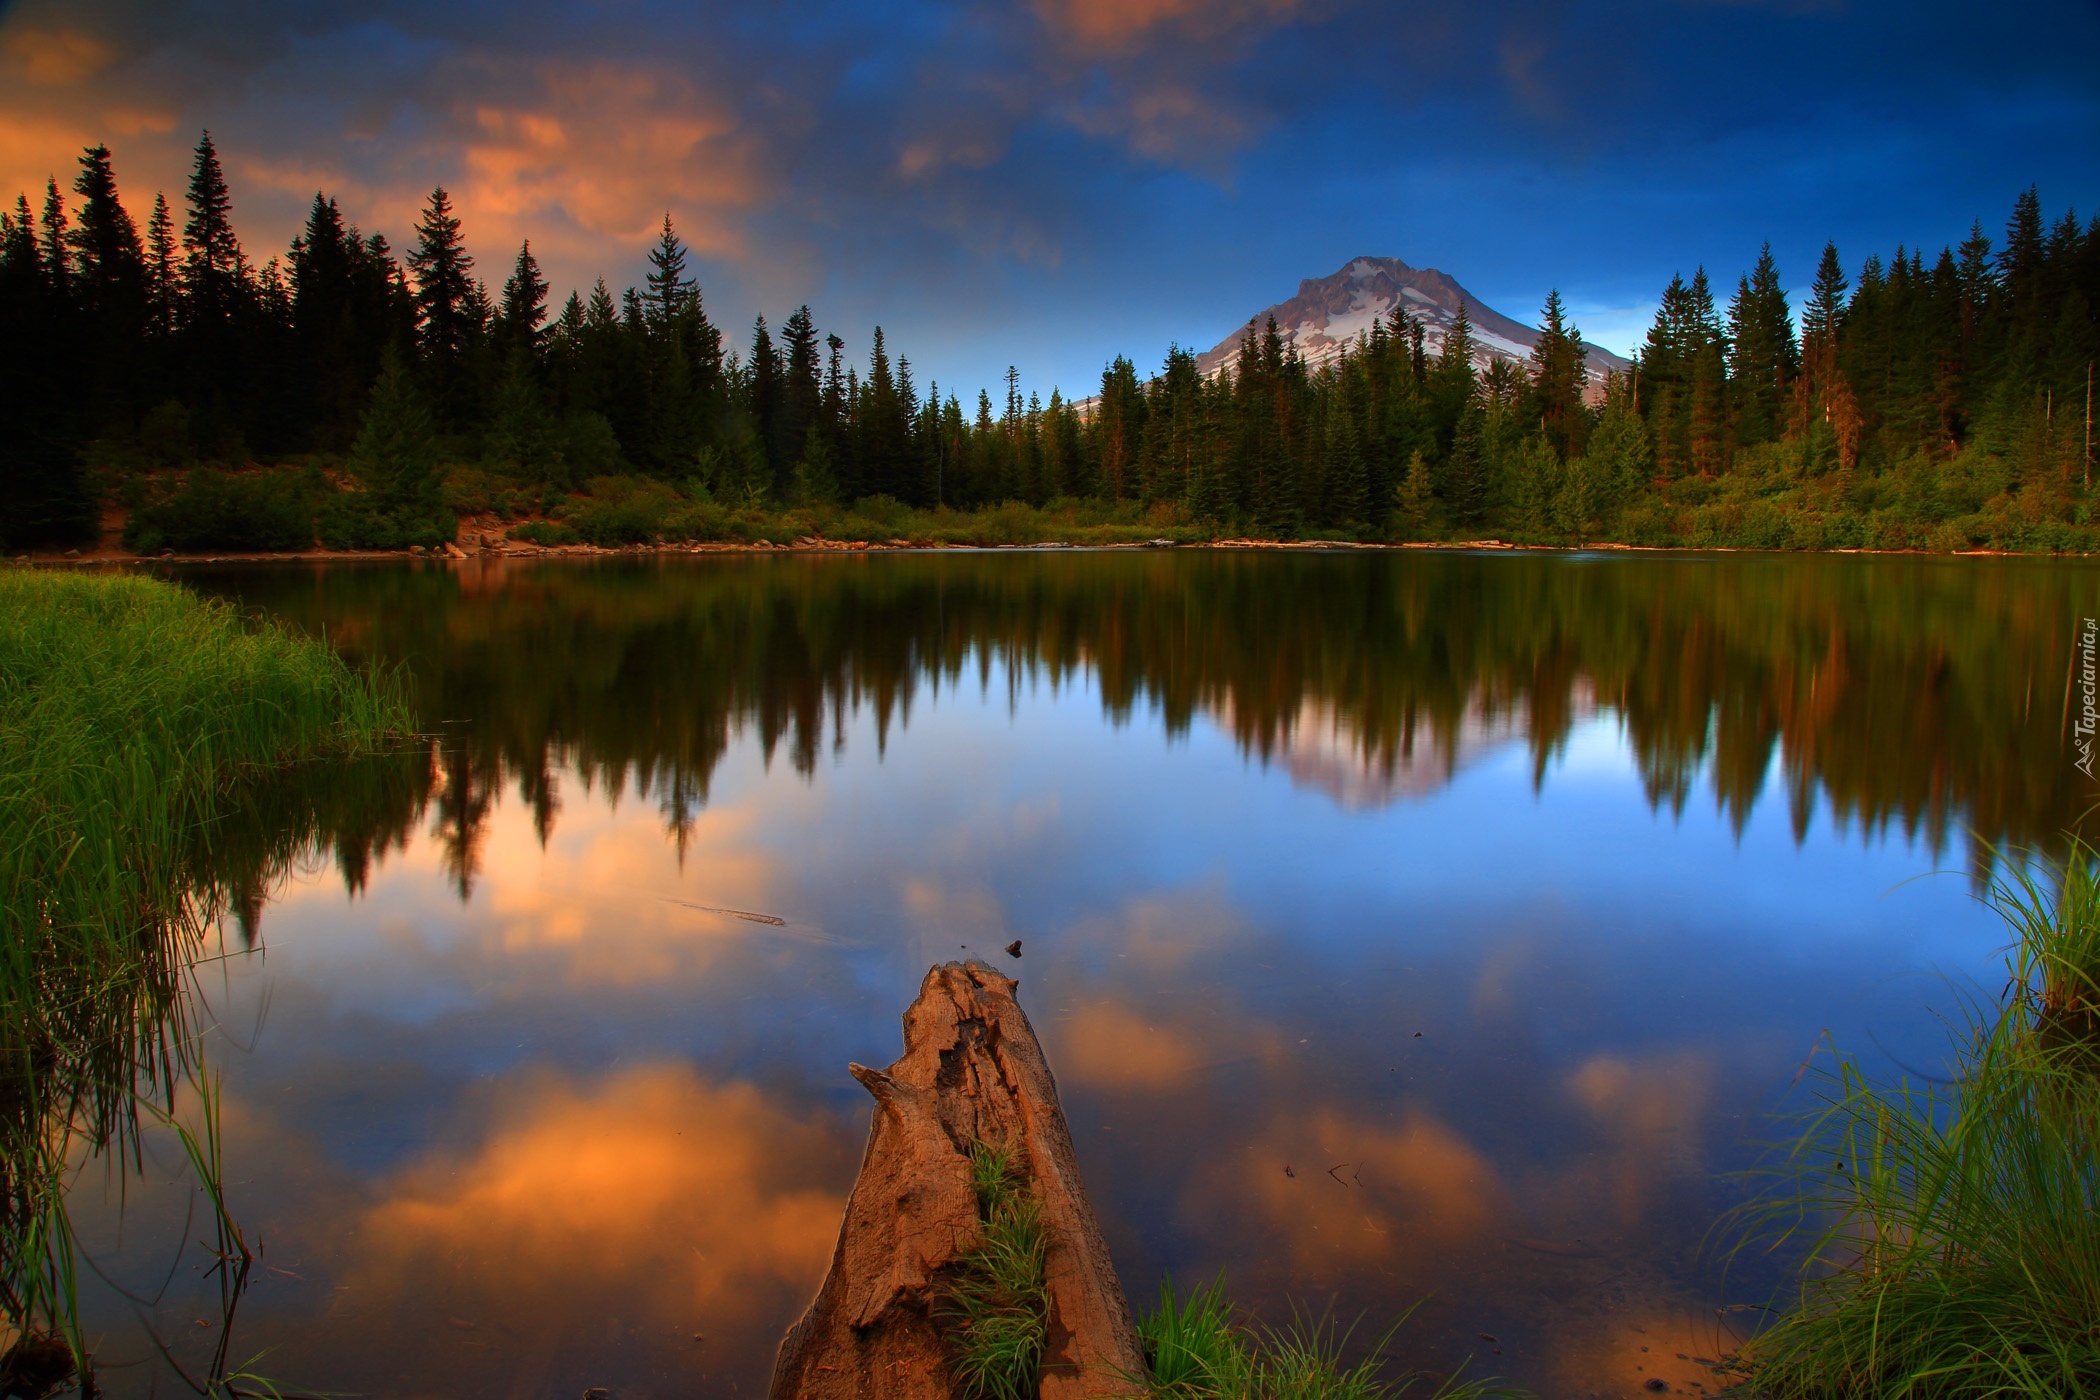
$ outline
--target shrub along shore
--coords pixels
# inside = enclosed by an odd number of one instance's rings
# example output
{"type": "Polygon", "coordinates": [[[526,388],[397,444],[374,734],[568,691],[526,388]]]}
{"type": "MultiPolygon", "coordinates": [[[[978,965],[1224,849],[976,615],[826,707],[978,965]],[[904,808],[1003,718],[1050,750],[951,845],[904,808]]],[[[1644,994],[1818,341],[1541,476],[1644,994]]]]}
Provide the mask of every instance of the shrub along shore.
{"type": "Polygon", "coordinates": [[[1193,516],[1180,505],[1063,497],[1038,506],[1020,500],[969,509],[914,507],[885,496],[864,497],[848,505],[723,505],[695,482],[683,486],[637,477],[605,478],[574,494],[530,489],[479,468],[456,468],[446,486],[446,506],[423,527],[374,537],[337,532],[330,524],[358,492],[316,465],[228,471],[204,466],[153,484],[134,481],[129,495],[146,503],[107,517],[101,546],[53,545],[17,554],[16,559],[197,559],[248,556],[373,558],[415,554],[592,552],[639,549],[702,550],[1192,546],[1412,548],[1456,547],[1767,550],[1852,552],[2082,555],[2100,553],[2100,527],[2064,525],[1957,540],[1847,517],[1797,512],[1776,524],[1755,509],[1723,504],[1683,511],[1674,525],[1597,538],[1473,530],[1244,533],[1193,516]]]}

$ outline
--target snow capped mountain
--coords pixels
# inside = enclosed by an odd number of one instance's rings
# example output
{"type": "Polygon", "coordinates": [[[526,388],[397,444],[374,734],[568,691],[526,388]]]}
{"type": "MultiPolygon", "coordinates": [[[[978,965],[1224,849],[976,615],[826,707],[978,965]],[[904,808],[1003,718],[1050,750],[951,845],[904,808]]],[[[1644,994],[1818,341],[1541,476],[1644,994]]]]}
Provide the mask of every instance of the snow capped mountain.
{"type": "MultiPolygon", "coordinates": [[[[1282,336],[1314,369],[1337,356],[1379,316],[1389,316],[1395,304],[1404,305],[1410,316],[1423,324],[1426,353],[1437,355],[1461,305],[1466,309],[1476,347],[1474,361],[1482,369],[1495,359],[1525,359],[1539,336],[1537,329],[1489,308],[1441,270],[1413,268],[1396,258],[1358,257],[1330,276],[1302,281],[1296,296],[1255,315],[1251,323],[1258,333],[1272,316],[1282,336]]],[[[1593,399],[1600,398],[1606,372],[1626,372],[1628,360],[1584,341],[1593,399]]],[[[1237,355],[1244,327],[1198,358],[1199,368],[1208,376],[1237,355]]]]}

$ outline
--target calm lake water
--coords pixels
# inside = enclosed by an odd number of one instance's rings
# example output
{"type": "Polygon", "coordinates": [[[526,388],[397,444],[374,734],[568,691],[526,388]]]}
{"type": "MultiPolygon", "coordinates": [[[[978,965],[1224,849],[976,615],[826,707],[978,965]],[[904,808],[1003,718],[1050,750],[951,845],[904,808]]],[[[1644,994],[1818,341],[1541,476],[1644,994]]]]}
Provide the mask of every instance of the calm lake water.
{"type": "MultiPolygon", "coordinates": [[[[1395,1353],[1432,1370],[1461,1360],[1556,1398],[1713,1390],[1706,1368],[1778,1278],[1756,1257],[1723,1270],[1706,1246],[1823,1033],[1877,1065],[1939,1073],[1956,984],[1991,988],[2002,927],[1975,899],[1990,843],[2049,843],[2095,799],[2065,741],[2074,630],[2100,607],[2100,570],[2081,563],[1927,559],[1182,552],[682,557],[196,570],[178,576],[413,675],[431,744],[412,754],[273,784],[220,835],[239,915],[197,977],[210,1066],[222,1076],[229,1204],[263,1252],[230,1349],[282,1385],[394,1398],[762,1395],[776,1342],[822,1276],[866,1131],[869,1102],[844,1067],[895,1058],[900,1014],[930,963],[980,954],[1013,974],[1055,1067],[1090,1190],[1132,1301],[1219,1274],[1265,1320],[1299,1305],[1382,1323],[1425,1298],[1395,1353]]],[[[76,1195],[106,1387],[170,1390],[148,1331],[192,1357],[218,1326],[196,1199],[167,1140],[149,1136],[142,1170],[90,1169],[76,1195]]]]}

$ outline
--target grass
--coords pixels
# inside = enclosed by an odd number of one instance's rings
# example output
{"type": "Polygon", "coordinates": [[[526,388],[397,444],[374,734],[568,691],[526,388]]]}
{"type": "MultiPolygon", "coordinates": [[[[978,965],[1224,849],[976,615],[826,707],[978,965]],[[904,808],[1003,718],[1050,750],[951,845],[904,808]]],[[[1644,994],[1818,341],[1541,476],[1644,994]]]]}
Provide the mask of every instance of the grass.
{"type": "Polygon", "coordinates": [[[1353,1328],[1340,1326],[1330,1317],[1297,1316],[1289,1327],[1270,1329],[1239,1325],[1221,1280],[1179,1299],[1170,1281],[1163,1283],[1157,1307],[1139,1320],[1138,1329],[1147,1364],[1146,1393],[1158,1400],[1396,1400],[1419,1393],[1422,1400],[1473,1400],[1521,1394],[1483,1381],[1468,1381],[1455,1374],[1439,1381],[1413,1372],[1389,1377],[1385,1352],[1413,1312],[1411,1308],[1377,1337],[1359,1361],[1347,1363],[1353,1328]]]}
{"type": "Polygon", "coordinates": [[[244,786],[287,765],[322,756],[372,753],[412,729],[407,697],[397,679],[356,675],[327,645],[272,625],[252,626],[230,607],[141,576],[0,570],[0,1163],[0,1316],[19,1337],[65,1335],[80,1358],[70,1232],[63,1193],[75,1145],[137,1149],[138,1109],[168,1101],[197,1068],[182,996],[184,972],[226,899],[209,872],[213,832],[244,786]]]}
{"type": "Polygon", "coordinates": [[[1823,1103],[1804,1126],[1774,1189],[1745,1215],[1745,1240],[1806,1249],[1797,1305],[1747,1345],[1740,1359],[1750,1387],[1777,1400],[1869,1395],[1920,1400],[2100,1395],[2100,1036],[2100,888],[2093,850],[2075,839],[2061,862],[2011,861],[1989,896],[2017,936],[2008,954],[2005,990],[1995,1001],[1973,1006],[1951,1032],[1959,1073],[1951,1084],[1873,1082],[1851,1056],[1839,1054],[1824,1076],[1823,1103]]]}
{"type": "Polygon", "coordinates": [[[1031,1400],[1036,1395],[1047,1332],[1046,1240],[1038,1203],[1028,1192],[1010,1148],[981,1142],[972,1144],[968,1160],[983,1234],[978,1244],[964,1255],[948,1285],[942,1311],[952,1348],[951,1371],[967,1400],[1031,1400]]]}

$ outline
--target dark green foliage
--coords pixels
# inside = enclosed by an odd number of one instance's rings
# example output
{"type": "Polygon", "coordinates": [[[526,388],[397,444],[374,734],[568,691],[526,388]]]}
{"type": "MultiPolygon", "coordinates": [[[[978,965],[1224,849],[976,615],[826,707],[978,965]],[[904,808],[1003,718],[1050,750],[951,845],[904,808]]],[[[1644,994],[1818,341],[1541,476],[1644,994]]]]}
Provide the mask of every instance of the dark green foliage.
{"type": "Polygon", "coordinates": [[[293,551],[311,548],[315,540],[315,510],[330,488],[317,472],[293,470],[231,473],[211,468],[197,468],[176,491],[131,512],[123,536],[125,547],[141,554],[214,551],[293,551]]]}
{"type": "Polygon", "coordinates": [[[375,385],[368,410],[350,456],[351,466],[379,505],[391,508],[429,508],[438,504],[440,483],[430,416],[418,391],[398,362],[390,354],[375,385]]]}

